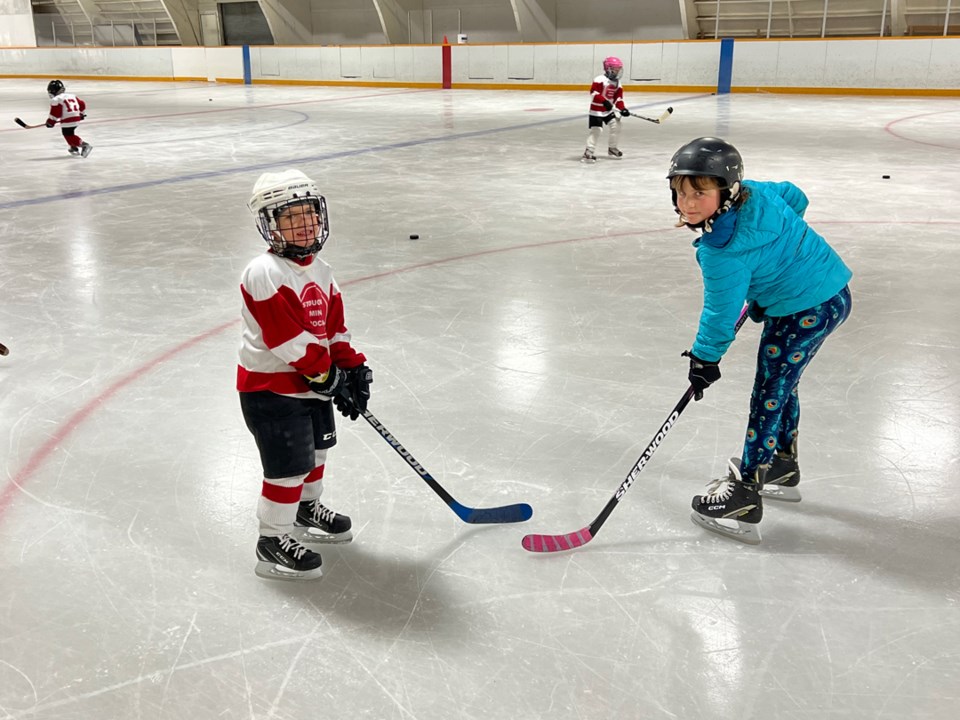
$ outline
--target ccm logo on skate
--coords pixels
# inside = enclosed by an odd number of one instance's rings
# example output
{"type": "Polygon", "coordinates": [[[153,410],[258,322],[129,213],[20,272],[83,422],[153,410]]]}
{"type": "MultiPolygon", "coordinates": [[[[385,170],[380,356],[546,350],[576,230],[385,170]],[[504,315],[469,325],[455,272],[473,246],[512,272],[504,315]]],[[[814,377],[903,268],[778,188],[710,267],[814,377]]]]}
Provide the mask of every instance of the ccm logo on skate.
{"type": "Polygon", "coordinates": [[[648,446],[626,479],[617,490],[615,496],[618,501],[632,485],[643,468],[647,463],[659,446],[679,416],[679,412],[676,411],[671,414],[655,437],[648,446]]]}

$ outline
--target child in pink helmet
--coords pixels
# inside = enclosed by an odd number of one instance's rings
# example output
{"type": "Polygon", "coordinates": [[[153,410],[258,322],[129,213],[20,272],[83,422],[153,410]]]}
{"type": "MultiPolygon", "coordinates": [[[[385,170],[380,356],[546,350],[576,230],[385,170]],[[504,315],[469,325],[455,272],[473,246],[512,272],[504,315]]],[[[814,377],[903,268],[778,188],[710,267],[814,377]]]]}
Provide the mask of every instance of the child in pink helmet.
{"type": "Polygon", "coordinates": [[[609,124],[608,147],[608,155],[619,160],[623,154],[618,148],[621,125],[620,116],[629,116],[630,112],[624,105],[622,88],[620,81],[623,71],[623,63],[618,57],[607,57],[603,62],[603,74],[596,77],[591,86],[591,102],[588,114],[588,122],[589,132],[584,153],[580,162],[589,163],[596,163],[595,150],[604,126],[609,124]],[[619,116],[613,110],[619,110],[619,116]]]}

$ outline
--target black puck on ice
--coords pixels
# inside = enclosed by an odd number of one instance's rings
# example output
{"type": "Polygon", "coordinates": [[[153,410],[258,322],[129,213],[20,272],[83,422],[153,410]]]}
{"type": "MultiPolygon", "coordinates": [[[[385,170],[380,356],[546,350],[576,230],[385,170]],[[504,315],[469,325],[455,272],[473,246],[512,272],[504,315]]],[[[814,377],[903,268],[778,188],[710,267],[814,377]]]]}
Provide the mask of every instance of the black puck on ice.
{"type": "Polygon", "coordinates": [[[890,176],[888,175],[882,175],[882,179],[890,179],[890,176]]]}
{"type": "Polygon", "coordinates": [[[419,239],[419,235],[417,234],[410,234],[409,237],[410,240],[417,240],[419,239]]]}

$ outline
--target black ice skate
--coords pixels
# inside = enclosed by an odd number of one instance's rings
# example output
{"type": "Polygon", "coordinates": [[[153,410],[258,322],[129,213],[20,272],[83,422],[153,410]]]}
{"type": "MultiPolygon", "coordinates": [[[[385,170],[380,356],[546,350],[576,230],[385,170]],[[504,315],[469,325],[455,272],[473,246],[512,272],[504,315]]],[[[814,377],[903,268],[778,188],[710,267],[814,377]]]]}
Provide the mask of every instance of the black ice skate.
{"type": "Polygon", "coordinates": [[[795,441],[788,452],[777,452],[764,479],[764,485],[760,492],[763,497],[778,500],[792,502],[799,502],[801,498],[798,486],[800,476],[795,441]]]}
{"type": "Polygon", "coordinates": [[[623,152],[616,148],[608,148],[608,155],[616,159],[621,159],[623,156],[623,152]]]}
{"type": "Polygon", "coordinates": [[[259,561],[255,569],[256,575],[268,579],[295,580],[310,580],[322,577],[322,561],[321,556],[305,547],[288,534],[279,537],[259,536],[256,552],[259,561]]]}
{"type": "Polygon", "coordinates": [[[92,145],[86,142],[82,142],[80,153],[83,158],[86,158],[92,150],[92,145]]]}
{"type": "Polygon", "coordinates": [[[586,149],[584,153],[580,160],[583,163],[596,163],[597,159],[593,151],[586,149]]]}
{"type": "Polygon", "coordinates": [[[70,146],[68,149],[68,153],[74,156],[78,156],[82,153],[79,147],[70,146]]]}
{"type": "Polygon", "coordinates": [[[353,536],[351,530],[352,524],[351,519],[347,516],[339,514],[326,507],[318,499],[299,503],[296,520],[297,539],[301,542],[308,543],[326,543],[330,544],[351,542],[353,536]]]}
{"type": "Polygon", "coordinates": [[[745,543],[755,545],[760,543],[761,537],[757,526],[762,517],[762,503],[757,483],[743,480],[740,473],[740,458],[731,458],[728,464],[728,476],[711,481],[706,495],[693,497],[691,520],[696,524],[708,530],[745,543]]]}

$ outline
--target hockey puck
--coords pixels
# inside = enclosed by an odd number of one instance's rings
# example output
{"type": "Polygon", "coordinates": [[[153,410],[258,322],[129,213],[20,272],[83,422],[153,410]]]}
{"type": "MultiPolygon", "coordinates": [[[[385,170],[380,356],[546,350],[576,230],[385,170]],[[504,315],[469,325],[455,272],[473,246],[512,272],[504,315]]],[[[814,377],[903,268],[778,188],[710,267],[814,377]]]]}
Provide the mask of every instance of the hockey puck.
{"type": "Polygon", "coordinates": [[[882,179],[890,179],[890,176],[888,175],[882,175],[882,179]]]}
{"type": "Polygon", "coordinates": [[[410,234],[409,237],[410,240],[417,240],[419,239],[419,235],[417,234],[410,234]]]}

